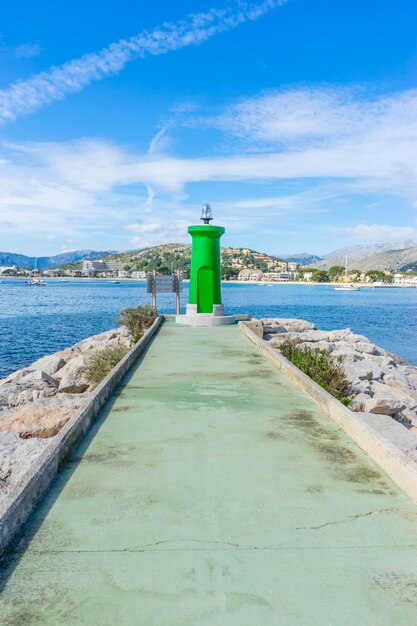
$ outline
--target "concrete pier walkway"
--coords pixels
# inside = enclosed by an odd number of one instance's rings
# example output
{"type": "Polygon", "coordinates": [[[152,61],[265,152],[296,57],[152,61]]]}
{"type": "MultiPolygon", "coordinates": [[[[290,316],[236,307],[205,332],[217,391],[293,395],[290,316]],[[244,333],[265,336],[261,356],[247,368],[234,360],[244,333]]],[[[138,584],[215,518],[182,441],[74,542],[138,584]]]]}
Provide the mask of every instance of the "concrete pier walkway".
{"type": "Polygon", "coordinates": [[[417,508],[317,407],[303,392],[290,385],[235,327],[198,329],[174,326],[170,321],[163,326],[144,359],[123,382],[106,406],[88,438],[78,447],[27,525],[25,537],[3,563],[0,620],[1,625],[120,626],[349,626],[409,626],[417,623],[417,508]]]}

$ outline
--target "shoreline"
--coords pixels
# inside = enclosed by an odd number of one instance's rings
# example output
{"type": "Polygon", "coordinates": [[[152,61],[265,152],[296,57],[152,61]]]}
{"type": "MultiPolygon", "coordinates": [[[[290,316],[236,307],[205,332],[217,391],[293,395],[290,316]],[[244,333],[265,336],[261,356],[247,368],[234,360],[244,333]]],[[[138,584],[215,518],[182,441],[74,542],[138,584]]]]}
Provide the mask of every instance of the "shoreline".
{"type": "MultiPolygon", "coordinates": [[[[287,285],[312,286],[326,286],[333,287],[340,286],[344,283],[336,282],[329,282],[281,281],[253,281],[231,280],[223,280],[222,285],[232,284],[258,286],[283,286],[287,285]]],[[[103,283],[107,284],[111,283],[116,284],[142,283],[146,284],[147,279],[131,278],[108,278],[66,277],[46,277],[42,277],[45,281],[61,283],[74,282],[86,282],[103,283]]],[[[369,283],[352,283],[361,289],[417,289],[417,284],[387,284],[376,287],[369,283]]],[[[0,280],[1,283],[3,279],[15,281],[23,281],[28,279],[28,277],[7,276],[0,280]]],[[[183,283],[189,283],[189,279],[183,279],[183,283]]]]}

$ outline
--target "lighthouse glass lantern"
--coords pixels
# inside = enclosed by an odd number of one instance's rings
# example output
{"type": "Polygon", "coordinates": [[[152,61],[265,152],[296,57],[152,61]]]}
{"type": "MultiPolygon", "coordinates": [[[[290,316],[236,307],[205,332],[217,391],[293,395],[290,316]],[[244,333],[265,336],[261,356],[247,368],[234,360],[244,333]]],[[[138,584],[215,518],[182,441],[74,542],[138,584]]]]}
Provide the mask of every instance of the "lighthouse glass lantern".
{"type": "Polygon", "coordinates": [[[208,225],[210,221],[213,221],[211,205],[207,203],[202,205],[202,209],[201,218],[200,218],[203,222],[203,223],[208,225]]]}

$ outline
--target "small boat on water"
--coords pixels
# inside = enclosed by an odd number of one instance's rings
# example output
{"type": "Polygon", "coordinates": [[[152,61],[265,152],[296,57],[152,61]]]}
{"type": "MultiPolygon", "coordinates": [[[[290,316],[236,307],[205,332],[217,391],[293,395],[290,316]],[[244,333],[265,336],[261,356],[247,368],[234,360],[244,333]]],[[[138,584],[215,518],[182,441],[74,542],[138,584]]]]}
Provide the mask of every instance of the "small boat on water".
{"type": "Polygon", "coordinates": [[[334,287],[335,290],[340,291],[359,291],[360,287],[348,282],[348,260],[346,255],[345,260],[345,282],[343,283],[339,286],[334,287]]]}
{"type": "Polygon", "coordinates": [[[31,286],[46,286],[47,284],[43,279],[39,278],[33,278],[30,280],[25,281],[25,284],[31,286]]]}
{"type": "Polygon", "coordinates": [[[342,285],[335,287],[335,290],[342,291],[359,291],[360,289],[360,287],[353,285],[355,284],[350,283],[346,283],[342,285]]]}

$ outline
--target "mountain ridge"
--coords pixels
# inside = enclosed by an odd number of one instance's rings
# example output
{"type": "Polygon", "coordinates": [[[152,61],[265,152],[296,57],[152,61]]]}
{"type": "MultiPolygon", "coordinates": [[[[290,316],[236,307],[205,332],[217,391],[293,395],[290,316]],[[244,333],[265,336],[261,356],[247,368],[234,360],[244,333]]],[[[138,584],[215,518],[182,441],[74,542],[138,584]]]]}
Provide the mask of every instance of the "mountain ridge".
{"type": "Polygon", "coordinates": [[[38,269],[48,269],[60,266],[66,264],[76,263],[85,260],[94,260],[117,253],[111,250],[104,251],[82,250],[73,251],[50,256],[36,257],[28,256],[23,254],[6,252],[0,251],[0,265],[10,266],[15,265],[21,268],[34,269],[36,263],[38,269]]]}
{"type": "MultiPolygon", "coordinates": [[[[281,255],[270,255],[252,250],[248,248],[222,248],[222,250],[234,251],[232,257],[240,254],[242,257],[255,254],[259,257],[259,261],[256,265],[265,266],[261,261],[262,256],[267,263],[280,259],[314,269],[328,269],[334,265],[344,265],[346,256],[348,256],[348,263],[350,268],[365,271],[372,269],[384,271],[396,271],[417,270],[417,244],[411,240],[395,242],[384,242],[367,245],[358,244],[341,248],[320,256],[304,252],[281,255]]],[[[190,244],[173,243],[121,252],[110,250],[103,251],[85,250],[76,250],[56,255],[39,257],[38,258],[16,253],[0,252],[0,265],[16,265],[21,268],[34,269],[36,260],[38,269],[48,269],[77,264],[85,260],[110,259],[119,260],[129,265],[135,259],[134,265],[141,265],[136,260],[145,255],[150,256],[154,255],[158,256],[164,249],[167,263],[176,265],[184,255],[189,256],[190,244]]]]}

